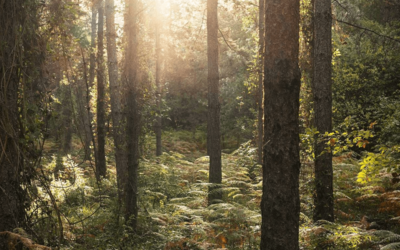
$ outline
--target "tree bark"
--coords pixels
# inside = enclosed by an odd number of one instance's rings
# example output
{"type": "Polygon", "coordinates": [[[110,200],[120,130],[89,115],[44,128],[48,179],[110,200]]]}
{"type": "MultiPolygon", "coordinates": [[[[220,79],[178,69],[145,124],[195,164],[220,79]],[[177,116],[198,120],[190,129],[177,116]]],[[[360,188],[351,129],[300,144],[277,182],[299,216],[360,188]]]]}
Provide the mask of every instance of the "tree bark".
{"type": "MultiPolygon", "coordinates": [[[[221,162],[220,127],[220,112],[219,89],[219,79],[218,56],[218,0],[207,0],[207,42],[208,64],[208,122],[207,126],[208,142],[208,152],[210,159],[209,178],[209,182],[215,184],[221,184],[222,178],[221,162]]],[[[215,191],[215,187],[209,187],[208,204],[212,204],[216,200],[222,200],[222,193],[215,191]]]]}
{"type": "Polygon", "coordinates": [[[116,41],[117,34],[115,28],[114,0],[106,0],[106,19],[107,41],[108,68],[109,76],[110,95],[111,107],[111,114],[113,125],[113,132],[112,132],[114,141],[117,175],[119,189],[122,190],[126,182],[127,170],[127,157],[124,148],[124,144],[122,135],[124,131],[121,125],[122,116],[121,107],[121,91],[118,79],[118,65],[116,41]]]}
{"type": "Polygon", "coordinates": [[[137,81],[138,62],[137,53],[138,49],[137,26],[137,10],[138,0],[127,0],[126,4],[127,8],[126,19],[125,23],[126,27],[127,48],[126,49],[124,75],[125,85],[127,92],[126,101],[127,99],[127,108],[126,112],[127,116],[126,133],[128,153],[127,152],[128,166],[128,178],[126,188],[126,203],[125,218],[128,225],[135,231],[137,227],[137,217],[138,213],[137,196],[137,184],[139,160],[139,146],[140,118],[138,110],[137,89],[138,79],[137,81]]]}
{"type": "Polygon", "coordinates": [[[264,8],[265,0],[259,0],[259,51],[258,56],[259,58],[258,63],[259,67],[258,100],[258,156],[258,163],[262,165],[262,160],[263,132],[263,105],[262,107],[263,101],[263,65],[264,43],[264,35],[265,29],[264,31],[265,16],[264,14],[265,10],[264,8]]]}
{"type": "Polygon", "coordinates": [[[94,116],[91,110],[90,106],[91,98],[90,91],[94,84],[95,73],[96,61],[96,57],[94,52],[96,47],[96,40],[97,26],[96,24],[98,8],[97,10],[97,4],[93,1],[91,10],[92,14],[91,19],[91,43],[90,47],[89,70],[89,82],[87,86],[87,97],[87,110],[89,118],[89,126],[87,129],[87,133],[90,134],[91,144],[92,142],[94,154],[95,164],[97,166],[98,159],[97,154],[97,149],[96,145],[93,130],[94,132],[93,125],[93,119],[92,119],[94,116]]]}
{"type": "MultiPolygon", "coordinates": [[[[19,87],[23,84],[22,78],[25,71],[23,68],[25,62],[21,60],[27,52],[22,45],[25,41],[23,41],[30,32],[22,33],[21,27],[28,29],[31,27],[24,26],[24,21],[27,15],[27,11],[24,7],[24,1],[18,0],[14,1],[3,1],[0,5],[0,35],[1,39],[0,48],[0,232],[11,231],[16,228],[23,226],[25,212],[21,185],[21,173],[24,173],[23,155],[20,146],[21,137],[20,116],[18,104],[19,91],[19,87]]],[[[8,245],[6,241],[6,237],[0,237],[0,249],[8,249],[8,245]]],[[[33,16],[37,13],[29,13],[33,16]]]]}
{"type": "Polygon", "coordinates": [[[261,207],[262,218],[261,235],[261,250],[267,250],[287,249],[294,250],[299,249],[299,214],[300,210],[299,191],[299,171],[300,167],[299,148],[299,108],[300,72],[298,64],[299,46],[299,1],[295,0],[265,0],[265,27],[269,27],[265,30],[264,89],[264,131],[263,192],[261,207]]]}
{"type": "Polygon", "coordinates": [[[90,91],[88,79],[87,69],[87,65],[85,57],[85,53],[83,49],[81,47],[81,51],[83,66],[82,64],[83,72],[83,83],[81,87],[80,88],[81,93],[77,94],[79,95],[81,100],[81,104],[80,105],[83,110],[81,110],[83,122],[85,138],[85,158],[83,159],[91,161],[92,159],[92,150],[90,146],[92,145],[93,135],[91,127],[91,122],[90,99],[90,91]]]}
{"type": "Polygon", "coordinates": [[[100,0],[99,4],[98,13],[98,37],[97,72],[97,151],[98,161],[96,167],[96,175],[98,179],[106,176],[106,171],[105,148],[105,95],[104,72],[104,46],[103,42],[104,34],[104,4],[103,0],[100,0]]]}
{"type": "Polygon", "coordinates": [[[157,113],[155,130],[156,138],[156,155],[159,156],[162,154],[162,148],[161,139],[162,130],[161,109],[161,101],[162,97],[160,81],[161,61],[160,54],[161,50],[160,41],[160,21],[157,20],[156,27],[156,89],[157,87],[156,94],[156,99],[157,113]]]}
{"type": "Polygon", "coordinates": [[[70,97],[71,97],[71,86],[69,85],[64,85],[63,83],[59,83],[61,84],[60,88],[62,89],[62,116],[63,118],[60,125],[61,127],[62,125],[64,134],[63,133],[64,138],[62,142],[62,151],[64,154],[68,154],[71,150],[72,140],[72,132],[73,127],[72,114],[72,101],[70,97]]]}
{"type": "MultiPolygon", "coordinates": [[[[320,136],[332,130],[332,95],[331,64],[332,56],[331,33],[332,20],[331,15],[331,2],[328,0],[317,0],[314,4],[314,53],[313,82],[315,126],[320,136]]],[[[330,221],[334,221],[333,181],[332,154],[326,151],[327,143],[320,137],[316,140],[315,151],[315,186],[316,190],[314,194],[314,203],[315,207],[313,217],[314,221],[322,219],[330,221]]]]}

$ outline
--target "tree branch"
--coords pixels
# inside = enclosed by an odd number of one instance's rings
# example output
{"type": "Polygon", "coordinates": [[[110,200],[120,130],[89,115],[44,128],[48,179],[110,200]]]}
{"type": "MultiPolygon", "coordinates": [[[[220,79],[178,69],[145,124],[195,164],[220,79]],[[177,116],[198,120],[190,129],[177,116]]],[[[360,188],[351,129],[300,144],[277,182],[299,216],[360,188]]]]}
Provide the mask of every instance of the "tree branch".
{"type": "Polygon", "coordinates": [[[383,37],[396,42],[400,43],[400,40],[386,35],[381,34],[377,32],[367,28],[354,24],[341,20],[334,18],[333,19],[333,20],[359,29],[372,33],[381,37],[383,37]]]}

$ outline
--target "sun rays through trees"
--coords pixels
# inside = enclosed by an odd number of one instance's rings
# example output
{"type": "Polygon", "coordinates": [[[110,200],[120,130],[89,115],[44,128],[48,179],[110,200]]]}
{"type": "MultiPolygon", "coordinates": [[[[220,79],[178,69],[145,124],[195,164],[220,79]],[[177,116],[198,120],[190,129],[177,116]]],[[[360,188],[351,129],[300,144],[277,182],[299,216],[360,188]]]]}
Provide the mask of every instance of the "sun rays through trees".
{"type": "Polygon", "coordinates": [[[332,2],[323,0],[191,0],[18,0],[0,1],[0,249],[155,249],[170,250],[231,249],[397,249],[400,245],[400,179],[399,82],[400,54],[399,37],[400,5],[398,0],[345,0],[332,2]]]}

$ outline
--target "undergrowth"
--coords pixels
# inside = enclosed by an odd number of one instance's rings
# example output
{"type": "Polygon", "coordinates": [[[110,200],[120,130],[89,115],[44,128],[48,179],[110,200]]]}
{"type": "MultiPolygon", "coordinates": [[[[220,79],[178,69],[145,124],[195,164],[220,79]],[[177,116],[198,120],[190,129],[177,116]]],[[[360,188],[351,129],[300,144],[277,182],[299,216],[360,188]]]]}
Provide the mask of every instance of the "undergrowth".
{"type": "MultiPolygon", "coordinates": [[[[138,229],[135,235],[124,223],[123,212],[117,188],[115,167],[110,144],[108,152],[108,169],[107,178],[97,183],[93,170],[93,165],[90,161],[83,162],[79,152],[67,156],[56,154],[51,150],[43,160],[39,171],[41,177],[31,187],[32,204],[29,215],[32,222],[32,231],[36,235],[29,235],[40,243],[62,249],[160,249],[164,250],[185,249],[259,249],[261,216],[259,211],[262,192],[262,167],[256,163],[256,149],[248,142],[243,144],[231,154],[222,154],[223,182],[214,192],[220,192],[224,195],[221,202],[207,207],[208,175],[208,157],[204,155],[204,146],[188,134],[165,133],[164,152],[160,157],[155,157],[152,152],[144,156],[140,161],[139,178],[139,208],[138,229]],[[189,141],[180,141],[182,137],[189,141]]],[[[300,231],[300,249],[397,249],[400,245],[400,189],[398,184],[392,184],[387,174],[382,173],[381,178],[373,183],[361,184],[356,182],[359,167],[356,160],[348,155],[335,158],[334,170],[335,206],[336,223],[321,221],[313,223],[312,218],[312,204],[313,176],[312,165],[306,163],[302,164],[300,187],[301,198],[300,231]]],[[[149,137],[143,151],[152,151],[154,138],[149,137]]]]}

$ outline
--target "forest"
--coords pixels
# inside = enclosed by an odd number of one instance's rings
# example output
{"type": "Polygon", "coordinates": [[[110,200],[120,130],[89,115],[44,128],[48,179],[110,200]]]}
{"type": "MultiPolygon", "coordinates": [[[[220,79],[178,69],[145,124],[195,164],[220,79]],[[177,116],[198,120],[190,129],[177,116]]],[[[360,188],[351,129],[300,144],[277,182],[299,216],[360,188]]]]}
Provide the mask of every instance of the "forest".
{"type": "Polygon", "coordinates": [[[135,250],[252,250],[349,249],[392,250],[400,247],[400,0],[62,0],[0,0],[0,250],[74,249],[135,250]]]}

